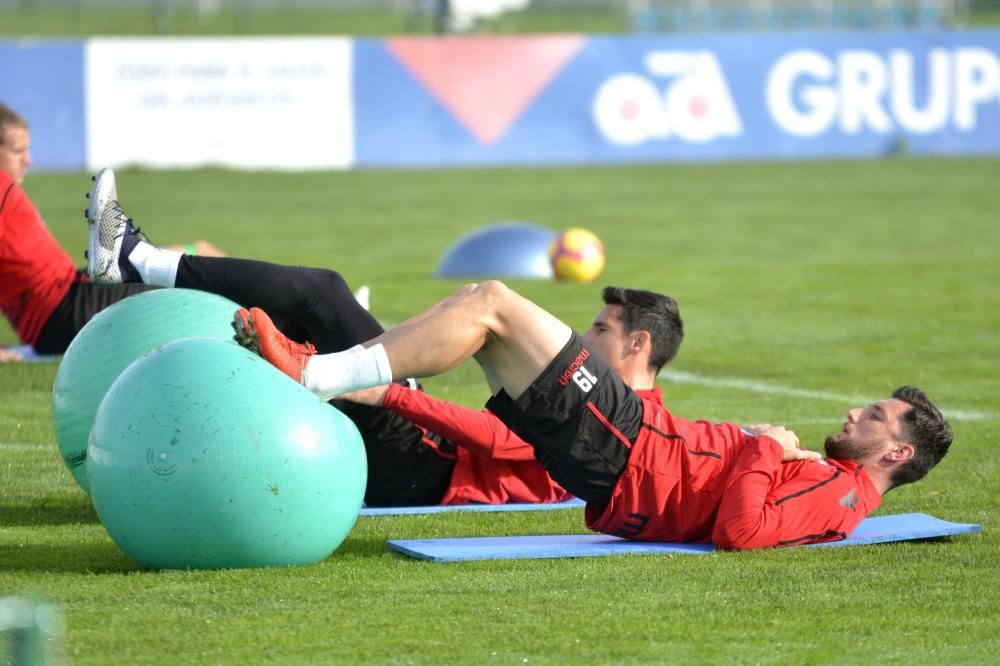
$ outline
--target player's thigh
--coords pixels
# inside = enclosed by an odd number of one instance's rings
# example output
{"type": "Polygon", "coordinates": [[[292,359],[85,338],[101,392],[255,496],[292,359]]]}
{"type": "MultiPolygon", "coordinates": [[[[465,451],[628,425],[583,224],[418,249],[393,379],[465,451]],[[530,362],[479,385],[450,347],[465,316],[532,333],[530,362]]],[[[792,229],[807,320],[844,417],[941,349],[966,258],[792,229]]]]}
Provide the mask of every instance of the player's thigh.
{"type": "Polygon", "coordinates": [[[500,384],[513,399],[519,396],[552,361],[564,347],[572,334],[570,327],[536,304],[498,282],[491,281],[479,284],[480,297],[488,302],[486,320],[488,331],[488,342],[476,355],[476,360],[482,365],[487,376],[500,384]]]}

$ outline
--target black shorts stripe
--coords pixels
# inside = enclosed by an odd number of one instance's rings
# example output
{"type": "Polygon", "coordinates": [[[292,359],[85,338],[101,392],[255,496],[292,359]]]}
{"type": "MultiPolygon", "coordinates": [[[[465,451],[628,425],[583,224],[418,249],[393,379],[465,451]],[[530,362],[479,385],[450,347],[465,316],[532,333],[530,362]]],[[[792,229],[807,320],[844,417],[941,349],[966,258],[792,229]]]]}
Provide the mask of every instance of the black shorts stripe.
{"type": "Polygon", "coordinates": [[[844,532],[833,530],[828,530],[822,533],[807,535],[793,539],[779,541],[779,545],[793,545],[799,543],[813,541],[820,539],[824,539],[826,541],[838,541],[846,539],[848,535],[844,532]],[[834,539],[830,539],[830,537],[837,537],[834,539]]]}
{"type": "Polygon", "coordinates": [[[586,406],[602,426],[624,446],[630,449],[632,444],[625,435],[618,430],[593,402],[587,402],[586,406]]]}
{"type": "Polygon", "coordinates": [[[834,474],[831,477],[808,488],[780,499],[775,502],[776,506],[788,500],[796,498],[813,491],[833,481],[841,474],[841,470],[835,470],[834,474]]]}

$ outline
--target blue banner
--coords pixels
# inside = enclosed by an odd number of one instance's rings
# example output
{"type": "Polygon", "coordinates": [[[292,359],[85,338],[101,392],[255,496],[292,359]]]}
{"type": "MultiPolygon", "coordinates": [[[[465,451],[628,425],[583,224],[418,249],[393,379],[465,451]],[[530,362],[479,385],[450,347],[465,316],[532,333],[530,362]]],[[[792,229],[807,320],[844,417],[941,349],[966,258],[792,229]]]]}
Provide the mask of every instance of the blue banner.
{"type": "MultiPolygon", "coordinates": [[[[181,66],[165,54],[161,69],[171,76],[141,79],[141,90],[113,56],[141,47],[146,40],[0,41],[0,99],[24,115],[32,126],[35,168],[77,169],[111,160],[170,168],[218,161],[213,141],[203,141],[207,157],[184,150],[185,162],[143,134],[143,119],[116,100],[109,103],[123,118],[108,116],[108,100],[189,99],[191,91],[219,100],[261,98],[284,104],[283,117],[309,118],[297,126],[301,134],[328,137],[326,144],[307,139],[308,152],[255,153],[239,164],[252,168],[323,168],[657,162],[713,160],[860,158],[900,153],[920,155],[1000,154],[1000,30],[882,33],[776,33],[676,36],[588,37],[583,35],[368,39],[337,45],[289,43],[308,50],[315,60],[301,75],[323,73],[332,83],[312,86],[316,96],[275,87],[274,73],[289,70],[281,57],[289,48],[261,51],[261,62],[245,60],[254,45],[237,39],[191,38],[184,52],[198,64],[243,57],[243,65],[226,69],[231,76],[221,83],[201,75],[205,68],[181,66]],[[128,132],[141,132],[142,145],[135,144],[128,132]],[[118,144],[130,145],[139,156],[124,153],[118,144]],[[95,60],[84,53],[94,49],[105,57],[95,60]]],[[[227,129],[249,120],[244,109],[233,109],[227,129]]],[[[184,118],[186,128],[209,128],[205,118],[184,118]]],[[[151,39],[147,52],[163,44],[151,39]]]]}
{"type": "Polygon", "coordinates": [[[54,42],[15,41],[0,43],[0,100],[24,117],[31,127],[33,168],[46,169],[79,169],[84,167],[86,155],[83,60],[83,43],[78,41],[54,42]]]}
{"type": "Polygon", "coordinates": [[[358,40],[355,49],[356,160],[359,166],[623,162],[742,159],[812,159],[828,157],[868,157],[905,152],[916,154],[1000,154],[1000,30],[899,33],[761,34],[676,37],[555,37],[358,40]]]}

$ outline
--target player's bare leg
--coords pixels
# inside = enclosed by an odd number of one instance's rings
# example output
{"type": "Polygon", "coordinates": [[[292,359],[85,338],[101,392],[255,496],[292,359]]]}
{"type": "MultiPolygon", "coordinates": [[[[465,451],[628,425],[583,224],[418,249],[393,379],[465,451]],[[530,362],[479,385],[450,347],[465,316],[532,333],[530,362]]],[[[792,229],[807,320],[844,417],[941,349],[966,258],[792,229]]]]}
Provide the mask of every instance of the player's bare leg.
{"type": "MultiPolygon", "coordinates": [[[[517,294],[498,281],[491,281],[476,285],[469,285],[426,311],[357,348],[334,354],[311,356],[301,375],[301,383],[325,400],[350,391],[383,384],[395,379],[438,375],[448,371],[473,356],[482,366],[493,389],[504,388],[509,396],[516,398],[526,389],[566,344],[572,333],[569,327],[538,306],[517,294]]],[[[250,336],[282,336],[276,329],[257,325],[250,336]]],[[[251,339],[245,346],[257,346],[265,357],[267,345],[251,339]]]]}
{"type": "Polygon", "coordinates": [[[513,399],[519,396],[534,380],[566,344],[572,332],[568,326],[540,307],[497,281],[489,281],[465,287],[424,313],[386,332],[365,345],[382,344],[388,356],[394,377],[421,377],[441,374],[474,356],[483,368],[494,391],[498,382],[513,399]]]}

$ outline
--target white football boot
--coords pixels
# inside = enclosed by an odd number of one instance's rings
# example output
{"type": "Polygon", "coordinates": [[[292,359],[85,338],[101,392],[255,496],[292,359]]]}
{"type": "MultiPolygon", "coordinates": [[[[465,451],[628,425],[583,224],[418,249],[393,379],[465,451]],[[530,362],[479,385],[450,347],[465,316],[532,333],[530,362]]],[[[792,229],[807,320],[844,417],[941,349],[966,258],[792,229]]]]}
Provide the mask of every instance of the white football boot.
{"type": "Polygon", "coordinates": [[[141,281],[138,273],[128,260],[128,255],[139,241],[138,230],[119,205],[114,171],[106,168],[93,178],[94,186],[87,196],[90,200],[86,215],[89,226],[88,249],[87,256],[88,262],[87,273],[95,284],[108,285],[141,281]]]}

